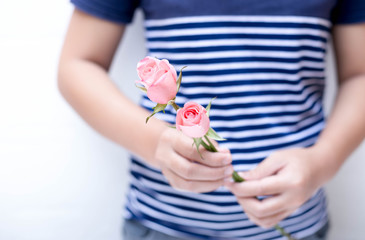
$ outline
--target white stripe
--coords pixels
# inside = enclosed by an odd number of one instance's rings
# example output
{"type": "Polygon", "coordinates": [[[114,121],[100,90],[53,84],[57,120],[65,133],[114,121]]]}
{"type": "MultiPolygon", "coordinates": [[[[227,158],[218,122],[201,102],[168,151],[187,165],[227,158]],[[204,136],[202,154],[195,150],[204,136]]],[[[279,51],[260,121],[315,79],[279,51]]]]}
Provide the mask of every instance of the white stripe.
{"type": "Polygon", "coordinates": [[[206,82],[213,82],[232,81],[236,80],[240,81],[245,80],[261,80],[261,79],[265,80],[269,79],[273,80],[277,79],[278,80],[289,80],[296,81],[303,77],[318,77],[322,78],[326,76],[324,71],[301,71],[296,74],[278,73],[272,72],[274,73],[256,73],[226,74],[222,75],[190,76],[184,76],[182,81],[187,83],[206,82]]]}
{"type": "Polygon", "coordinates": [[[272,47],[276,46],[285,47],[297,47],[306,46],[315,47],[323,49],[326,49],[327,43],[319,41],[311,40],[273,40],[251,39],[226,39],[224,40],[212,40],[190,41],[186,41],[172,42],[168,41],[164,42],[147,42],[146,46],[149,48],[161,48],[165,49],[188,48],[209,47],[230,46],[265,46],[272,47]]]}
{"type": "MultiPolygon", "coordinates": [[[[146,38],[168,37],[181,36],[208,35],[213,34],[217,35],[222,34],[269,34],[292,35],[308,35],[319,36],[324,38],[328,38],[329,34],[327,31],[320,30],[308,28],[286,28],[264,27],[212,27],[208,28],[192,28],[188,29],[156,30],[146,30],[146,38]]],[[[225,41],[230,39],[226,39],[225,41]]]]}
{"type": "Polygon", "coordinates": [[[262,57],[285,58],[290,58],[311,57],[321,59],[323,59],[325,55],[323,52],[319,52],[307,50],[302,50],[293,52],[279,51],[269,51],[247,50],[240,50],[236,51],[213,51],[209,52],[187,53],[174,53],[158,52],[152,51],[147,55],[158,57],[156,58],[162,59],[166,58],[172,60],[200,59],[209,59],[222,58],[245,57],[262,57]]]}
{"type": "MultiPolygon", "coordinates": [[[[192,64],[186,67],[182,72],[197,71],[206,71],[225,70],[244,69],[253,68],[257,68],[261,69],[262,68],[279,69],[294,70],[298,70],[303,67],[307,67],[316,68],[323,71],[325,65],[323,62],[303,61],[292,63],[268,62],[263,61],[257,62],[251,61],[253,62],[242,62],[226,63],[204,64],[192,64]]],[[[182,69],[185,65],[174,65],[175,69],[182,69]]]]}
{"type": "Polygon", "coordinates": [[[331,22],[325,19],[315,17],[293,16],[270,16],[266,15],[256,16],[234,16],[229,15],[225,16],[196,16],[180,17],[164,19],[148,20],[145,21],[145,27],[152,27],[165,26],[175,24],[191,23],[212,22],[222,22],[226,21],[231,22],[257,22],[280,23],[300,23],[317,24],[322,25],[328,28],[332,26],[331,22]]]}
{"type": "Polygon", "coordinates": [[[183,94],[193,94],[210,93],[219,94],[243,92],[264,91],[282,90],[287,91],[299,91],[309,85],[318,84],[321,82],[317,79],[307,79],[300,82],[300,84],[292,85],[294,84],[277,83],[273,82],[272,84],[259,84],[241,85],[210,87],[209,86],[199,87],[192,86],[187,88],[183,86],[180,87],[180,92],[183,94]]]}

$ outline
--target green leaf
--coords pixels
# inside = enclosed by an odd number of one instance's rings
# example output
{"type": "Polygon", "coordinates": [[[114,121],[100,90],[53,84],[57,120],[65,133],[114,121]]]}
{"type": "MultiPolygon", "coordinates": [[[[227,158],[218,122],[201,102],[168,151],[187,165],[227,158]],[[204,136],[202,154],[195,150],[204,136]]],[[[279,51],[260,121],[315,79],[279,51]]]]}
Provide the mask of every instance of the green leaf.
{"type": "Polygon", "coordinates": [[[193,138],[194,140],[193,146],[195,144],[197,150],[201,158],[202,160],[203,158],[199,150],[199,148],[203,141],[202,138],[193,138]]]}
{"type": "Polygon", "coordinates": [[[221,137],[211,128],[210,128],[207,133],[206,136],[210,138],[215,140],[220,141],[227,140],[221,137]]]}
{"type": "Polygon", "coordinates": [[[233,180],[236,182],[243,182],[246,180],[244,179],[235,171],[234,171],[232,175],[233,180]]]}
{"type": "Polygon", "coordinates": [[[177,91],[178,93],[181,84],[182,78],[182,70],[186,68],[188,66],[185,66],[181,68],[177,81],[177,91]]]}
{"type": "Polygon", "coordinates": [[[168,125],[169,128],[176,129],[176,126],[172,125],[168,125]]]}
{"type": "Polygon", "coordinates": [[[165,112],[164,111],[167,105],[168,104],[166,104],[158,104],[152,109],[154,109],[153,113],[148,117],[146,119],[146,124],[150,118],[157,113],[161,111],[165,112]]]}
{"type": "Polygon", "coordinates": [[[216,99],[216,97],[212,98],[211,100],[206,108],[207,113],[208,117],[209,117],[211,105],[212,101],[216,99]]]}
{"type": "Polygon", "coordinates": [[[147,93],[147,89],[144,87],[140,86],[139,87],[136,83],[135,86],[144,92],[147,93]]]}

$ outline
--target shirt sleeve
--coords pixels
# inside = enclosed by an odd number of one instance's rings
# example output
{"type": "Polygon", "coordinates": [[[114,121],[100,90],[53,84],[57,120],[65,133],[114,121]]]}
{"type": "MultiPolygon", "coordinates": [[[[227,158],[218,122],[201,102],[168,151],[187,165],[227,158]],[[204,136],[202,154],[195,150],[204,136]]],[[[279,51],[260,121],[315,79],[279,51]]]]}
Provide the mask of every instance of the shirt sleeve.
{"type": "Polygon", "coordinates": [[[126,24],[131,22],[135,11],[139,4],[139,0],[71,0],[71,3],[79,10],[99,18],[117,23],[126,24]]]}
{"type": "Polygon", "coordinates": [[[347,24],[360,23],[365,22],[365,1],[363,0],[337,0],[337,3],[332,13],[332,20],[334,24],[347,24]]]}

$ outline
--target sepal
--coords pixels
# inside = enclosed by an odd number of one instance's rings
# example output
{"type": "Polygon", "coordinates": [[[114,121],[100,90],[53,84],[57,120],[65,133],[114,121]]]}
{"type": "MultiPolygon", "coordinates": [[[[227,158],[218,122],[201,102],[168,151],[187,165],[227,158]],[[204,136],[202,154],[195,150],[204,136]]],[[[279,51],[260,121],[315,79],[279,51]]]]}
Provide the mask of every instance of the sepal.
{"type": "Polygon", "coordinates": [[[201,158],[203,159],[203,158],[200,152],[199,148],[200,146],[203,142],[202,138],[193,138],[194,142],[193,145],[195,145],[198,152],[201,158]]]}
{"type": "Polygon", "coordinates": [[[206,108],[205,108],[207,112],[207,116],[209,117],[211,105],[212,101],[216,99],[216,97],[214,97],[214,99],[213,97],[206,108]]]}
{"type": "Polygon", "coordinates": [[[135,86],[144,92],[147,93],[147,89],[144,87],[140,86],[136,84],[135,85],[135,86]]]}
{"type": "Polygon", "coordinates": [[[177,81],[177,93],[179,91],[182,79],[182,70],[186,68],[188,66],[185,66],[181,68],[177,81]]]}
{"type": "Polygon", "coordinates": [[[161,111],[165,112],[164,111],[167,105],[168,104],[166,104],[158,104],[152,109],[154,110],[152,114],[148,117],[146,119],[146,124],[150,118],[157,113],[161,111]]]}
{"type": "Polygon", "coordinates": [[[210,128],[205,136],[209,137],[210,138],[218,141],[222,141],[227,140],[221,137],[211,128],[210,128]]]}

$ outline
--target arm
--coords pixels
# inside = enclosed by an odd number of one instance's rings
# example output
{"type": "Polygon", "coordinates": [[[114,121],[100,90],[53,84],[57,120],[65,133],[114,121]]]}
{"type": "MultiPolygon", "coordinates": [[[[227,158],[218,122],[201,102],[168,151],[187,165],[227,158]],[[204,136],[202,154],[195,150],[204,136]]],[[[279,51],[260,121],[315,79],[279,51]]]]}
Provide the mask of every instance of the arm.
{"type": "Polygon", "coordinates": [[[334,107],[326,126],[315,145],[309,148],[301,148],[284,150],[276,152],[263,161],[256,169],[240,174],[248,181],[240,184],[227,182],[226,186],[234,193],[252,221],[264,227],[271,227],[292,213],[301,205],[310,198],[317,189],[322,186],[334,176],[346,159],[362,141],[365,136],[365,39],[365,24],[338,26],[334,27],[334,41],[338,67],[339,89],[334,107]],[[253,197],[263,195],[276,195],[259,202],[253,197]]]}
{"type": "Polygon", "coordinates": [[[144,159],[150,164],[162,170],[165,175],[175,187],[192,191],[208,191],[217,188],[223,184],[224,173],[227,168],[231,169],[230,164],[231,159],[229,152],[223,152],[219,154],[212,154],[202,150],[204,157],[212,159],[204,164],[196,164],[202,160],[197,154],[190,154],[194,149],[192,145],[192,140],[176,131],[167,127],[165,123],[153,118],[145,125],[145,119],[150,113],[135,104],[125,97],[109,79],[107,71],[110,66],[114,53],[123,34],[125,26],[116,24],[96,18],[82,12],[75,10],[71,20],[59,63],[58,83],[61,93],[70,104],[81,116],[84,120],[100,133],[130,151],[144,159]],[[226,158],[230,162],[223,162],[226,158]],[[203,188],[208,184],[209,188],[203,188]]]}
{"type": "Polygon", "coordinates": [[[159,133],[164,128],[164,124],[154,119],[147,128],[143,122],[148,113],[135,105],[123,95],[121,93],[108,77],[107,71],[109,68],[115,51],[124,32],[125,26],[115,24],[95,18],[80,11],[75,10],[71,20],[61,55],[59,66],[58,83],[60,91],[65,98],[80,115],[84,120],[100,133],[115,142],[127,148],[141,157],[149,160],[151,164],[155,164],[153,158],[156,141],[152,141],[159,137],[159,133]],[[149,132],[143,136],[140,135],[144,132],[149,132]],[[125,134],[132,131],[135,134],[125,134]],[[129,139],[124,136],[129,135],[129,139]],[[145,131],[137,131],[141,129],[145,131]]]}

